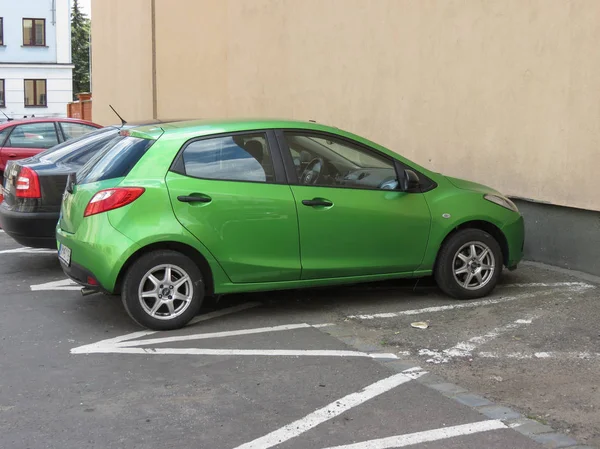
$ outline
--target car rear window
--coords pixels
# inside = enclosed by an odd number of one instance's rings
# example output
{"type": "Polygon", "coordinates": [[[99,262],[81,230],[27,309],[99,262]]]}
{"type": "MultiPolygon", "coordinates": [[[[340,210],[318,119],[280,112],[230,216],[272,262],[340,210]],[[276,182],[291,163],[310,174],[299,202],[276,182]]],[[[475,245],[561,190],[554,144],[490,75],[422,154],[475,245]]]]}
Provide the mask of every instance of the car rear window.
{"type": "Polygon", "coordinates": [[[137,163],[154,142],[154,140],[119,135],[111,141],[99,152],[87,162],[77,174],[77,184],[84,184],[122,177],[126,176],[129,172],[137,163]]]}
{"type": "Polygon", "coordinates": [[[106,144],[116,136],[119,130],[113,127],[100,129],[75,139],[64,142],[40,153],[38,157],[41,161],[53,163],[69,159],[76,156],[83,151],[96,151],[106,144]]]}

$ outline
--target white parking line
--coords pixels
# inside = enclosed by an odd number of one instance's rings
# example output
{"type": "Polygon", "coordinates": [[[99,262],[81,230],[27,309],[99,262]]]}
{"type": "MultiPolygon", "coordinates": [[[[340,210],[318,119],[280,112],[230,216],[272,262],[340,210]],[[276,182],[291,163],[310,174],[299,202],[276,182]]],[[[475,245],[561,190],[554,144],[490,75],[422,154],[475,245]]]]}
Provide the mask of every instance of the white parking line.
{"type": "Polygon", "coordinates": [[[285,442],[337,416],[404,383],[409,382],[412,378],[403,373],[398,373],[368,386],[361,391],[353,393],[333,402],[326,406],[313,412],[306,416],[264,436],[237,447],[236,449],[267,449],[285,442]]]}
{"type": "Polygon", "coordinates": [[[325,323],[312,326],[312,325],[305,323],[301,323],[297,324],[291,324],[269,327],[245,329],[231,331],[227,331],[208,333],[180,336],[168,337],[134,341],[128,341],[117,344],[116,346],[123,347],[140,346],[167,343],[185,341],[207,339],[228,337],[233,336],[257,334],[262,333],[283,331],[299,329],[314,328],[319,328],[335,325],[332,323],[325,323]]]}
{"type": "Polygon", "coordinates": [[[494,329],[481,336],[474,337],[464,342],[460,342],[452,347],[441,351],[426,349],[420,349],[419,355],[431,356],[426,362],[435,364],[448,363],[453,357],[468,357],[472,356],[472,352],[478,347],[496,338],[502,334],[521,326],[531,324],[533,318],[519,319],[505,326],[494,329]]]}
{"type": "Polygon", "coordinates": [[[478,422],[435,429],[408,434],[366,441],[358,443],[330,447],[325,449],[380,449],[399,448],[429,442],[494,430],[503,429],[509,429],[501,420],[487,420],[478,422]]]}
{"type": "MultiPolygon", "coordinates": [[[[497,304],[512,301],[552,295],[558,293],[555,291],[541,291],[501,297],[483,300],[466,302],[456,302],[448,305],[428,307],[427,308],[407,310],[395,312],[390,312],[370,314],[353,315],[349,315],[348,318],[355,319],[370,320],[380,318],[392,318],[400,316],[407,316],[428,313],[434,313],[457,309],[478,307],[497,304]]],[[[569,291],[578,291],[583,288],[592,288],[591,284],[583,284],[590,287],[574,286],[569,287],[569,291]]]]}
{"type": "Polygon", "coordinates": [[[20,248],[5,250],[0,250],[0,254],[19,253],[25,253],[46,254],[55,254],[58,252],[55,250],[40,248],[36,248],[22,247],[24,248],[20,248]]]}
{"type": "Polygon", "coordinates": [[[600,353],[580,352],[537,352],[533,353],[521,352],[503,354],[496,352],[479,352],[477,355],[484,358],[503,358],[523,360],[524,359],[546,359],[569,360],[600,360],[600,353]]]}
{"type": "MultiPolygon", "coordinates": [[[[82,346],[71,349],[71,354],[87,353],[88,349],[92,349],[99,346],[113,346],[124,341],[131,340],[158,333],[155,331],[139,331],[108,339],[102,340],[92,344],[82,346]]],[[[204,321],[234,313],[260,305],[261,303],[251,302],[219,310],[198,316],[187,324],[188,325],[199,322],[204,321]]]]}
{"type": "Polygon", "coordinates": [[[498,285],[499,288],[515,288],[513,287],[522,288],[532,288],[549,287],[553,288],[564,287],[572,287],[591,288],[595,286],[584,282],[556,282],[554,283],[516,283],[510,284],[498,285]]]}
{"type": "Polygon", "coordinates": [[[31,291],[74,291],[81,290],[83,286],[80,286],[73,281],[69,279],[64,279],[66,280],[54,281],[41,284],[31,285],[30,288],[31,291]]]}
{"type": "Polygon", "coordinates": [[[367,353],[358,351],[342,350],[295,350],[273,349],[220,349],[198,348],[145,348],[113,346],[98,346],[94,347],[90,346],[86,348],[75,348],[71,350],[72,354],[110,353],[125,354],[166,355],[206,355],[217,356],[221,355],[232,356],[277,356],[298,357],[302,356],[323,357],[360,357],[376,359],[397,359],[397,355],[390,353],[367,353]]]}

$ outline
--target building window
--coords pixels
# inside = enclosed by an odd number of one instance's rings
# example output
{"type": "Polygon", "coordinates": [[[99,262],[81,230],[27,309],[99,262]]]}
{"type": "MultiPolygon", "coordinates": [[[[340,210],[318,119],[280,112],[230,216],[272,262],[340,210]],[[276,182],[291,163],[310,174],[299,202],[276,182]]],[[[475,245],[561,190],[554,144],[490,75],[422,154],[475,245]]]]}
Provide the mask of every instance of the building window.
{"type": "Polygon", "coordinates": [[[0,46],[4,45],[3,36],[3,19],[4,18],[0,17],[0,46]]]}
{"type": "Polygon", "coordinates": [[[46,80],[37,80],[28,79],[24,80],[25,92],[25,107],[43,107],[47,106],[47,101],[46,80]]]}
{"type": "Polygon", "coordinates": [[[23,19],[23,46],[45,46],[46,43],[45,38],[45,19],[23,19]]]}
{"type": "Polygon", "coordinates": [[[0,107],[5,107],[5,81],[4,79],[0,79],[0,107]]]}

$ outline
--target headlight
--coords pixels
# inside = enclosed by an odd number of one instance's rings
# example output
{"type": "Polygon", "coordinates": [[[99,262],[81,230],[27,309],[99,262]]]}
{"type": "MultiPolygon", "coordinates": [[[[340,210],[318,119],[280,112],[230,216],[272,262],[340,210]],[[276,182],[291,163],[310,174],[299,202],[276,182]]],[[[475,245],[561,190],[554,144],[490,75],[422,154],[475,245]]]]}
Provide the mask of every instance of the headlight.
{"type": "Polygon", "coordinates": [[[518,209],[516,205],[509,199],[505,197],[491,194],[486,194],[484,197],[485,199],[510,210],[518,213],[518,209]]]}

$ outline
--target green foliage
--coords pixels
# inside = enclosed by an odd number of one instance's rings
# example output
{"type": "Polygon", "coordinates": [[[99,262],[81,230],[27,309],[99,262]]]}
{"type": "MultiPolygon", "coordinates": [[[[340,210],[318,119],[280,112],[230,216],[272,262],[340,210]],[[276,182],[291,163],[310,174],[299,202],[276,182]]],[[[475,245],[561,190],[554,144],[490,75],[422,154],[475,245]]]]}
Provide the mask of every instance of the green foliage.
{"type": "Polygon", "coordinates": [[[77,93],[86,92],[90,92],[90,35],[91,21],[79,8],[78,0],[74,0],[71,17],[71,35],[72,61],[74,65],[73,76],[73,91],[74,99],[77,93]]]}

